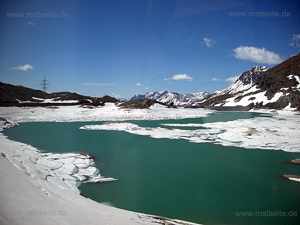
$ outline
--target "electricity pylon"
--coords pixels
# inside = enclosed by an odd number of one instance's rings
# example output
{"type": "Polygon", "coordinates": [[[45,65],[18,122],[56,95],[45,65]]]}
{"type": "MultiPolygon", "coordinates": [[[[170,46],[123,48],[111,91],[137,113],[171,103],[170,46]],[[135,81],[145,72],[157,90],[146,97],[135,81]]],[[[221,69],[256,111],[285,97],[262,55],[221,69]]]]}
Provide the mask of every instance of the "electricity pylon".
{"type": "Polygon", "coordinates": [[[42,86],[42,90],[45,92],[46,92],[48,84],[49,85],[51,85],[47,82],[49,81],[45,79],[45,76],[44,79],[43,79],[41,84],[40,85],[42,86]]]}

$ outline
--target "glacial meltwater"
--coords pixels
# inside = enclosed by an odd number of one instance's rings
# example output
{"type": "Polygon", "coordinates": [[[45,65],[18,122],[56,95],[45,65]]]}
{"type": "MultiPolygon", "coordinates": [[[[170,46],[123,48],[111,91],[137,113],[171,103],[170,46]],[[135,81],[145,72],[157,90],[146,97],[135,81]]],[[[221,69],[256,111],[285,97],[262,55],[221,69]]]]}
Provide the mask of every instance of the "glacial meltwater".
{"type": "MultiPolygon", "coordinates": [[[[44,152],[87,152],[95,157],[96,165],[100,170],[101,176],[117,178],[117,181],[104,183],[84,183],[79,187],[82,195],[101,203],[128,210],[206,224],[281,224],[300,224],[300,183],[285,179],[281,175],[288,174],[300,175],[300,165],[289,163],[290,160],[300,158],[300,153],[292,153],[271,150],[247,149],[236,147],[226,147],[210,143],[194,143],[184,140],[161,138],[153,138],[129,133],[122,131],[84,130],[78,128],[84,125],[95,124],[102,124],[102,122],[37,122],[33,123],[22,123],[17,127],[7,129],[3,132],[8,138],[31,145],[44,152]]],[[[173,127],[165,127],[160,124],[169,123],[204,123],[249,118],[269,115],[246,112],[218,112],[203,118],[176,120],[152,121],[125,121],[144,127],[163,127],[171,130],[173,127]]],[[[200,129],[183,127],[179,129],[200,129]]]]}

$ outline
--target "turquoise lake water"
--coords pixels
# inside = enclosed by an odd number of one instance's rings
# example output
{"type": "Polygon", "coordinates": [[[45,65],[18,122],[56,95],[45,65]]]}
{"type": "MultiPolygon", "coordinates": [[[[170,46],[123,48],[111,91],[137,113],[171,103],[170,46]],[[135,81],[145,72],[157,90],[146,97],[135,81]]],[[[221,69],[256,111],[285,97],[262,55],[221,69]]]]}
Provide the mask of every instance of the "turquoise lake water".
{"type": "MultiPolygon", "coordinates": [[[[103,122],[77,122],[65,123],[45,122],[37,123],[22,123],[18,126],[5,130],[4,134],[11,139],[26,143],[46,152],[87,152],[95,156],[96,166],[100,169],[101,175],[118,179],[114,182],[91,184],[83,184],[79,187],[82,195],[98,202],[133,211],[207,224],[300,224],[300,183],[285,179],[280,175],[287,174],[300,174],[300,166],[287,162],[300,157],[300,153],[290,153],[279,151],[237,148],[238,147],[225,147],[213,144],[193,143],[184,140],[156,139],[146,136],[140,136],[120,131],[80,130],[79,127],[90,124],[99,124],[103,122]],[[257,214],[253,216],[238,216],[239,212],[257,214]],[[288,216],[282,216],[285,212],[288,216]]],[[[249,118],[268,115],[246,112],[219,112],[203,118],[176,120],[152,121],[125,121],[147,127],[163,127],[160,123],[204,123],[249,118]]],[[[198,128],[179,128],[183,129],[200,129],[198,128]]]]}

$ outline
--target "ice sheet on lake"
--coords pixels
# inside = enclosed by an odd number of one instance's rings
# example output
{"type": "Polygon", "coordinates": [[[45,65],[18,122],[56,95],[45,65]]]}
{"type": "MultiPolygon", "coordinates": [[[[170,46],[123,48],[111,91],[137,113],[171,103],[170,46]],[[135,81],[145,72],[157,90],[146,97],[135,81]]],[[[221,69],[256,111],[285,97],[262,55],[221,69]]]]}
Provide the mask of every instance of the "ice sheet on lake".
{"type": "Polygon", "coordinates": [[[226,122],[220,122],[200,124],[161,124],[162,126],[179,127],[196,127],[207,128],[205,129],[188,130],[176,129],[170,129],[163,127],[141,127],[132,123],[105,123],[101,125],[88,125],[80,127],[80,129],[93,130],[105,130],[126,131],[126,132],[138,135],[147,135],[154,138],[184,139],[198,143],[204,143],[208,142],[213,143],[220,144],[224,146],[237,146],[247,148],[253,148],[266,149],[281,150],[289,152],[300,152],[300,116],[290,113],[288,114],[279,114],[272,117],[260,117],[249,119],[243,119],[226,122]]]}
{"type": "Polygon", "coordinates": [[[80,127],[80,129],[93,130],[106,130],[125,131],[129,133],[140,135],[150,136],[153,138],[158,138],[181,139],[188,139],[194,137],[194,138],[198,138],[203,142],[207,142],[203,139],[209,138],[214,135],[221,132],[223,132],[217,129],[210,129],[192,130],[170,129],[159,127],[152,128],[150,127],[141,127],[135,124],[129,123],[117,123],[111,122],[113,123],[105,123],[101,125],[87,125],[80,127]]]}

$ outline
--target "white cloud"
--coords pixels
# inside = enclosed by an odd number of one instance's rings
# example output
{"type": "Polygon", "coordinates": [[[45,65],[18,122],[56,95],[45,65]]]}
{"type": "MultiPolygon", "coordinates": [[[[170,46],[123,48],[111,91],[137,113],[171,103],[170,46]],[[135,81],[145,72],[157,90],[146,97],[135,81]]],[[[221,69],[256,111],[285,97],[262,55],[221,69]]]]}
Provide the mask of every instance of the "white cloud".
{"type": "Polygon", "coordinates": [[[233,56],[239,59],[246,60],[248,60],[259,63],[276,64],[280,63],[284,60],[282,59],[281,59],[279,55],[269,51],[264,48],[260,48],[244,46],[240,46],[240,47],[233,49],[234,53],[233,56]]]}
{"type": "Polygon", "coordinates": [[[181,80],[194,81],[192,80],[194,79],[186,74],[179,74],[175,75],[173,77],[169,78],[167,78],[163,79],[166,80],[166,81],[170,79],[173,80],[181,80]]]}
{"type": "Polygon", "coordinates": [[[290,46],[296,47],[300,47],[300,34],[293,34],[293,38],[291,44],[290,42],[290,46]]]}
{"type": "Polygon", "coordinates": [[[215,40],[213,39],[203,38],[204,42],[205,42],[206,46],[210,48],[211,47],[215,44],[215,40]]]}
{"type": "Polygon", "coordinates": [[[221,79],[217,78],[214,78],[210,79],[203,79],[201,80],[207,82],[210,81],[221,81],[221,79]]]}
{"type": "Polygon", "coordinates": [[[148,90],[150,88],[148,87],[144,87],[144,89],[148,90]]]}
{"type": "Polygon", "coordinates": [[[86,86],[113,86],[116,84],[104,83],[81,83],[81,85],[86,86]]]}
{"type": "Polygon", "coordinates": [[[28,25],[34,26],[33,25],[35,24],[32,22],[28,22],[27,24],[23,24],[24,27],[28,25]]]}
{"type": "Polygon", "coordinates": [[[114,93],[112,93],[112,96],[116,98],[120,98],[121,96],[114,93]]]}
{"type": "Polygon", "coordinates": [[[136,86],[141,86],[141,83],[136,83],[136,86]]]}
{"type": "Polygon", "coordinates": [[[235,83],[235,81],[241,76],[239,75],[235,75],[237,76],[227,78],[226,80],[225,78],[225,82],[230,82],[231,84],[235,83]]]}
{"type": "Polygon", "coordinates": [[[31,65],[27,64],[23,66],[13,67],[12,70],[17,70],[28,71],[26,70],[31,69],[35,68],[31,65]]]}

